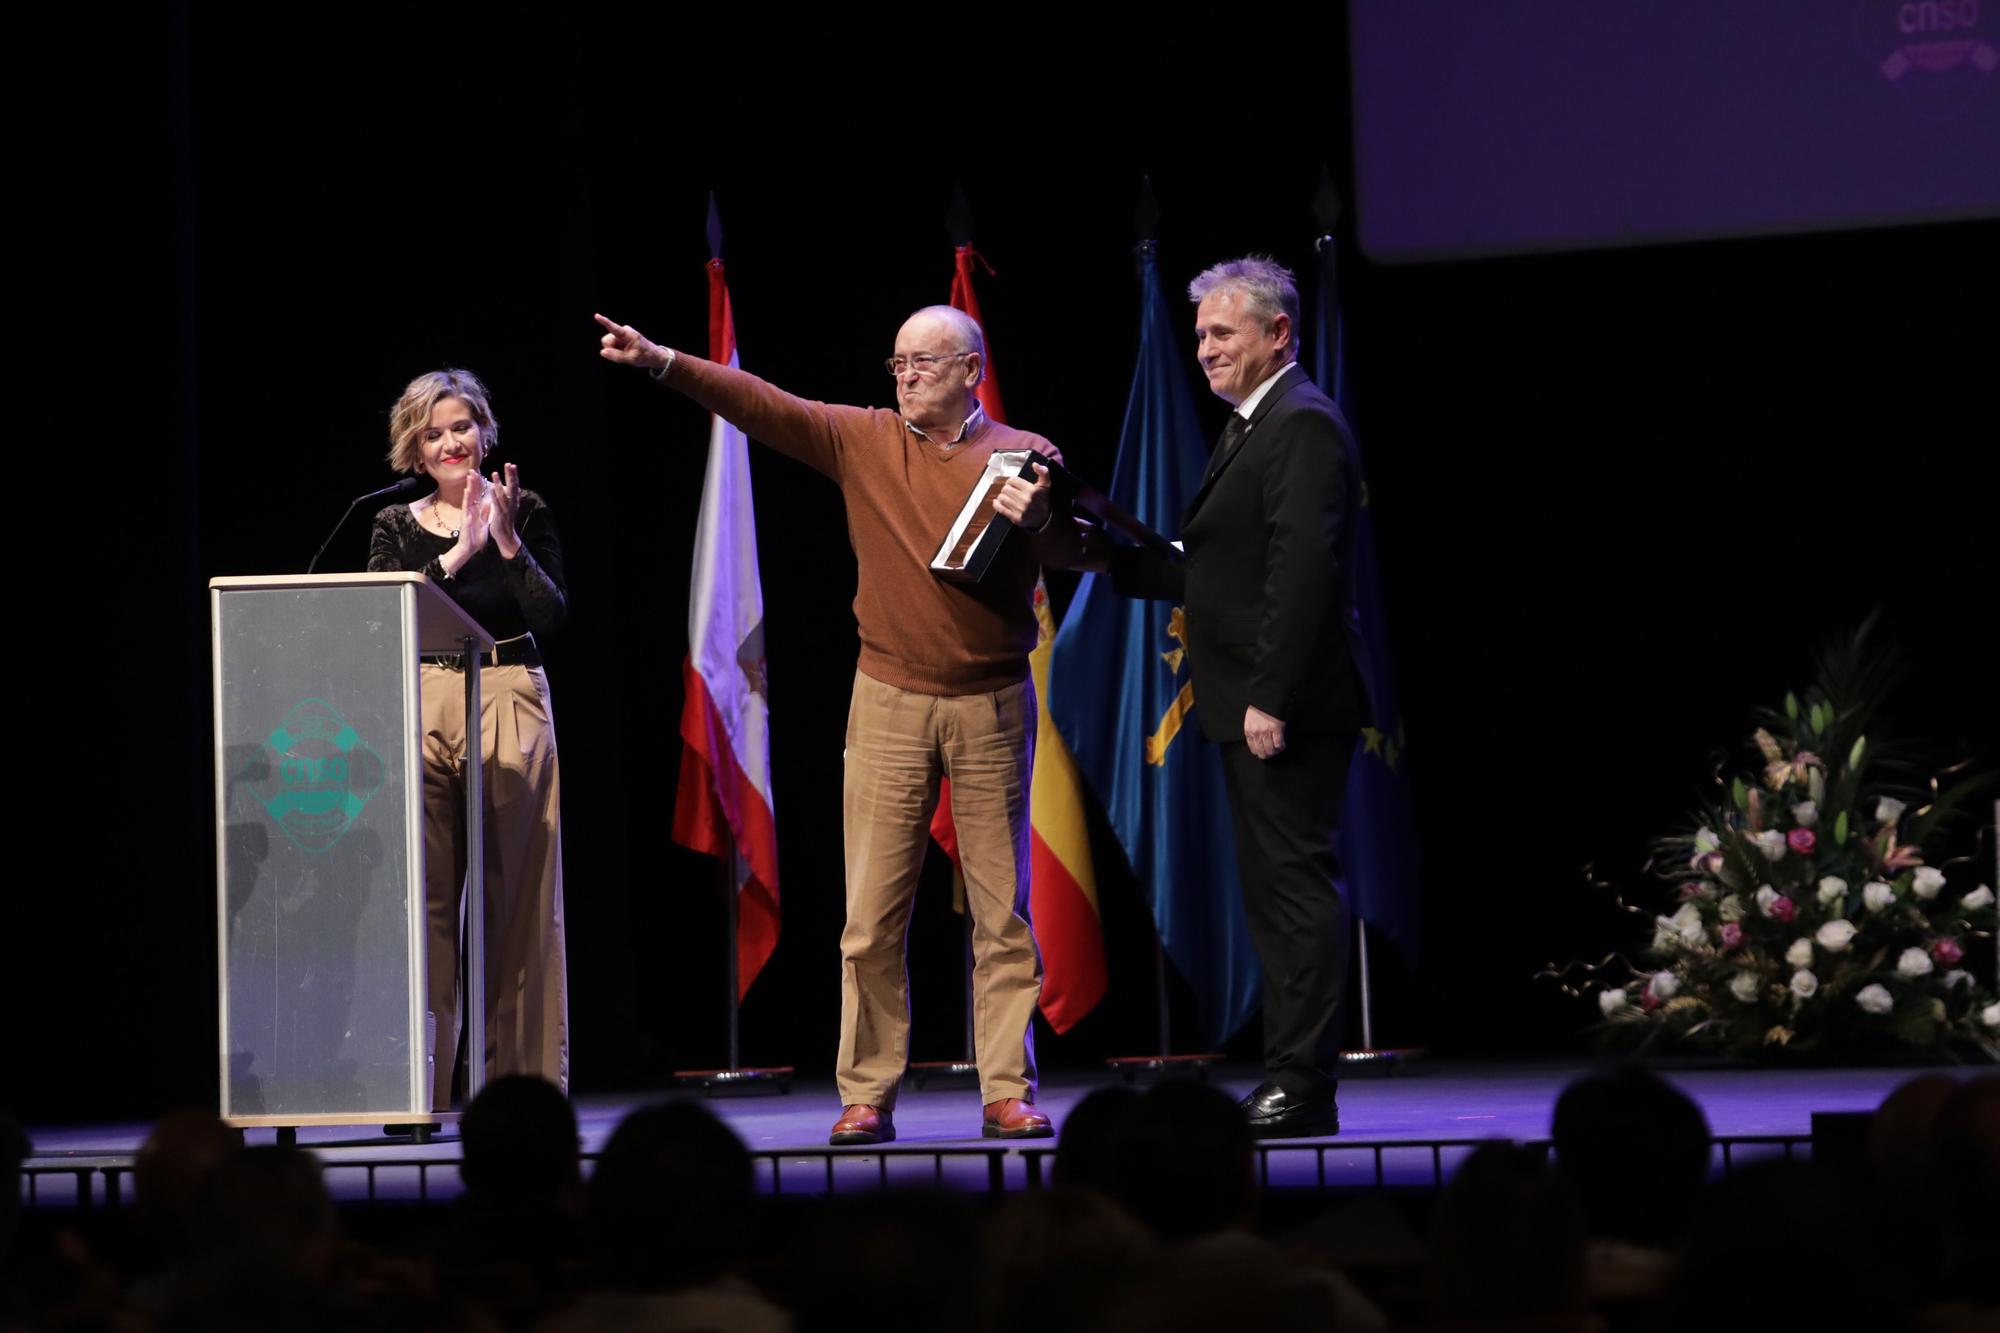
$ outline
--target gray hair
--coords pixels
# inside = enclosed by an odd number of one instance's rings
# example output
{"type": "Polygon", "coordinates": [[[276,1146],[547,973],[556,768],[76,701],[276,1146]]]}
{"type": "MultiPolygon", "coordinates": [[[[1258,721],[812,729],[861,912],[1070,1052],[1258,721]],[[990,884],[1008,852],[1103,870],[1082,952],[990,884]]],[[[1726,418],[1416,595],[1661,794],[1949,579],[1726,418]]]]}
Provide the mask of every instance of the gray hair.
{"type": "Polygon", "coordinates": [[[1300,302],[1293,273],[1268,256],[1251,255],[1216,264],[1201,273],[1190,282],[1188,292],[1190,301],[1197,304],[1210,295],[1219,292],[1234,293],[1247,309],[1269,330],[1281,312],[1289,319],[1292,335],[1287,350],[1296,359],[1301,329],[1300,302]]]}
{"type": "Polygon", "coordinates": [[[961,345],[957,350],[978,354],[981,358],[983,375],[985,356],[985,347],[982,329],[978,321],[962,310],[949,305],[932,305],[917,310],[909,317],[931,316],[942,320],[953,328],[961,345]]]}

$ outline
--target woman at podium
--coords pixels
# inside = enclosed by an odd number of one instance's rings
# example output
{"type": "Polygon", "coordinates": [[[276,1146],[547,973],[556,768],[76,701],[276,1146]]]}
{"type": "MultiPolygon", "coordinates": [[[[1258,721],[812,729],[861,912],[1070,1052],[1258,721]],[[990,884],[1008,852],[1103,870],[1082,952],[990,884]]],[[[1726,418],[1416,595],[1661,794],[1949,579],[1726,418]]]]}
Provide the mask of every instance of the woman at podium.
{"type": "MultiPolygon", "coordinates": [[[[481,749],[485,781],[486,1034],[467,1043],[475,1059],[483,1048],[489,1076],[528,1072],[567,1088],[568,1054],[557,755],[549,692],[537,644],[558,630],[567,613],[561,549],[553,516],[540,496],[521,487],[514,463],[486,478],[480,468],[499,438],[486,387],[468,371],[448,369],[421,375],[409,384],[391,411],[389,461],[395,470],[428,476],[437,489],[413,503],[385,508],[373,526],[369,570],[423,572],[498,641],[480,661],[481,749]]],[[[460,901],[466,865],[463,772],[466,739],[460,659],[425,656],[422,685],[429,1010],[434,1018],[433,1110],[449,1109],[462,1014],[459,993],[460,901]]]]}

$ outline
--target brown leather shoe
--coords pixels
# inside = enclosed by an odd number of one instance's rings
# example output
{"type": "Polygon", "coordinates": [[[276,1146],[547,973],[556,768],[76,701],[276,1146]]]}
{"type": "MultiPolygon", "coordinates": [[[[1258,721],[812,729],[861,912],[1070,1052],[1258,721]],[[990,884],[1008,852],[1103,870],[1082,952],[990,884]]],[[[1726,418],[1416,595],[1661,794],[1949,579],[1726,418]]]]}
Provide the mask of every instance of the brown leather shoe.
{"type": "Polygon", "coordinates": [[[895,1133],[891,1112],[869,1105],[857,1104],[844,1107],[841,1115],[832,1128],[829,1138],[830,1145],[864,1145],[894,1141],[895,1133]]]}
{"type": "Polygon", "coordinates": [[[1005,1098],[988,1104],[984,1107],[982,1134],[988,1138],[1039,1138],[1052,1137],[1054,1132],[1049,1118],[1030,1102],[1016,1098],[1005,1098]]]}

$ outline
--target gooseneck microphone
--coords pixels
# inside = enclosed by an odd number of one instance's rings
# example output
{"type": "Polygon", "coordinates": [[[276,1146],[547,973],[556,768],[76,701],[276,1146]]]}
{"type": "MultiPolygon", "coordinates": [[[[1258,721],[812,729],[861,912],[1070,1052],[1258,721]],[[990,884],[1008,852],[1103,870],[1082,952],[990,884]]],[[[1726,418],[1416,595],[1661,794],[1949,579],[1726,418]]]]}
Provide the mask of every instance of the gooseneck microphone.
{"type": "Polygon", "coordinates": [[[402,495],[421,488],[428,483],[422,476],[409,476],[390,485],[357,497],[352,501],[309,563],[306,573],[311,574],[330,543],[342,528],[357,506],[368,501],[402,495]]]}

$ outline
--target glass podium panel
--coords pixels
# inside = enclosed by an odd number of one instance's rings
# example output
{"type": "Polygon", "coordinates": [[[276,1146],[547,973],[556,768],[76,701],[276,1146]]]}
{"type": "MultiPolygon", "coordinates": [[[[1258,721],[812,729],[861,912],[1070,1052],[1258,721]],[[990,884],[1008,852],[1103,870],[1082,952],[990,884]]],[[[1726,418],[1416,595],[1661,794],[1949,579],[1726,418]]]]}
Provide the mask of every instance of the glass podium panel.
{"type": "Polygon", "coordinates": [[[216,589],[211,593],[215,653],[222,1099],[225,1117],[396,1115],[429,1109],[429,1040],[422,978],[421,783],[417,776],[415,589],[407,584],[216,589]]]}

